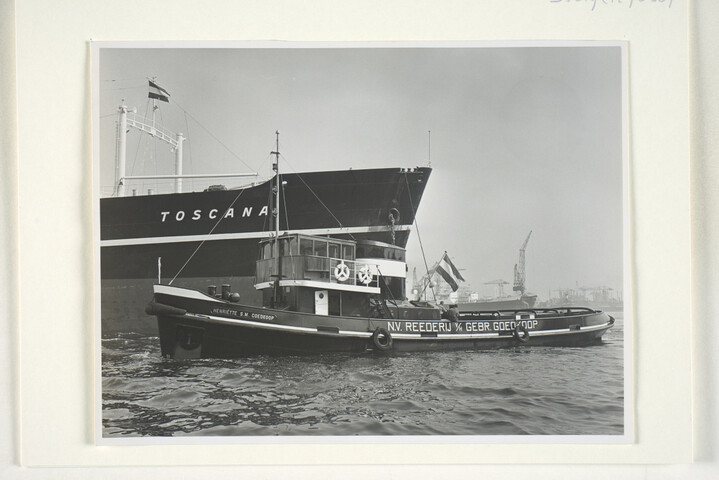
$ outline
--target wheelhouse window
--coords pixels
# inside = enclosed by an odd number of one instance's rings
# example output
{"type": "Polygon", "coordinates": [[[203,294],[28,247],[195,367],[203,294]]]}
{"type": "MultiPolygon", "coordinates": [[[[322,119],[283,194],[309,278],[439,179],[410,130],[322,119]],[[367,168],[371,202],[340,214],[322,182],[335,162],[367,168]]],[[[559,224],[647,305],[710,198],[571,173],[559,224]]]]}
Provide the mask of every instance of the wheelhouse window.
{"type": "Polygon", "coordinates": [[[320,256],[324,257],[327,256],[327,241],[316,240],[314,241],[314,245],[313,254],[316,256],[320,256]]]}
{"type": "Polygon", "coordinates": [[[363,245],[358,245],[357,252],[359,258],[382,258],[392,260],[405,261],[405,253],[404,249],[391,246],[392,245],[378,245],[367,244],[363,245]]]}
{"type": "Polygon", "coordinates": [[[300,244],[299,242],[300,251],[300,255],[312,255],[313,253],[313,243],[312,239],[302,238],[300,238],[300,244]]]}
{"type": "Polygon", "coordinates": [[[281,238],[280,243],[281,255],[284,256],[297,255],[297,237],[290,237],[288,238],[281,238]]]}
{"type": "MultiPolygon", "coordinates": [[[[355,244],[351,243],[329,237],[315,238],[299,235],[296,237],[291,237],[289,248],[293,255],[310,256],[348,260],[354,260],[356,257],[355,244]]],[[[287,253],[282,254],[287,255],[287,253]]]]}
{"type": "Polygon", "coordinates": [[[396,260],[401,261],[405,261],[406,252],[402,249],[392,249],[393,253],[393,259],[396,260]]]}
{"type": "Polygon", "coordinates": [[[274,242],[265,242],[261,250],[260,255],[260,259],[267,259],[272,258],[272,243],[274,242]]]}

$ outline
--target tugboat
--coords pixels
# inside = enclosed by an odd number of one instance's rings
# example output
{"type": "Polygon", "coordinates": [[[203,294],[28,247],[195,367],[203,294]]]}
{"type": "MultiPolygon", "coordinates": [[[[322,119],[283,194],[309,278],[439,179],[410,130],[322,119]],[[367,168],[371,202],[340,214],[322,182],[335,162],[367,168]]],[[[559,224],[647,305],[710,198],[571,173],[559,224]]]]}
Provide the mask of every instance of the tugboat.
{"type": "Polygon", "coordinates": [[[259,242],[255,288],[262,293],[262,305],[245,304],[229,285],[222,285],[220,293],[211,285],[207,292],[161,284],[153,285],[154,297],[145,311],[157,317],[162,356],[176,359],[195,358],[239,357],[260,353],[336,352],[403,352],[437,350],[514,347],[518,345],[545,346],[581,346],[600,343],[602,335],[614,325],[614,319],[606,313],[586,308],[567,308],[494,311],[461,311],[428,302],[406,300],[405,287],[407,270],[405,249],[400,246],[372,240],[343,239],[297,233],[279,234],[279,152],[275,150],[275,197],[274,201],[275,235],[259,242]]]}

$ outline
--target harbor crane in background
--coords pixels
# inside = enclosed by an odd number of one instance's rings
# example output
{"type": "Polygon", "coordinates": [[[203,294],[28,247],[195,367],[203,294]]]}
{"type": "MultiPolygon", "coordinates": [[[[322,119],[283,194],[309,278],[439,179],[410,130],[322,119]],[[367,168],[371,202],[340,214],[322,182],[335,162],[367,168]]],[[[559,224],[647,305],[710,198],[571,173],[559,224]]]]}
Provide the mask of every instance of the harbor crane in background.
{"type": "Polygon", "coordinates": [[[436,262],[427,272],[418,279],[417,274],[417,268],[414,266],[413,273],[413,291],[412,289],[413,296],[417,296],[417,300],[423,299],[427,301],[427,290],[431,290],[433,299],[437,298],[436,297],[434,289],[437,283],[434,278],[439,262],[436,262]]]}
{"type": "Polygon", "coordinates": [[[514,280],[513,291],[519,291],[522,296],[525,291],[525,281],[526,277],[525,272],[525,252],[527,245],[532,233],[531,229],[530,231],[521,247],[519,251],[519,258],[518,262],[514,267],[514,280]]]}

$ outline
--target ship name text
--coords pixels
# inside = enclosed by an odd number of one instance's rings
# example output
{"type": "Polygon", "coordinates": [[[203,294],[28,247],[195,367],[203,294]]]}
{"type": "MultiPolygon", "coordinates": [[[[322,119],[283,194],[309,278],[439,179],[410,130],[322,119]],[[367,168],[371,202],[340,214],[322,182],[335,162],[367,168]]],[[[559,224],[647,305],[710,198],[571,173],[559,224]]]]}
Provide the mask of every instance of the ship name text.
{"type": "Polygon", "coordinates": [[[182,222],[187,219],[193,221],[204,219],[208,219],[212,220],[221,218],[223,219],[239,217],[240,218],[253,216],[253,210],[256,212],[254,216],[259,217],[268,215],[268,207],[264,206],[260,209],[255,209],[251,206],[249,207],[235,208],[231,207],[224,211],[224,215],[219,209],[212,209],[205,211],[198,209],[191,211],[180,210],[176,211],[164,211],[160,212],[161,222],[164,223],[170,221],[182,222]]]}
{"type": "Polygon", "coordinates": [[[271,321],[275,320],[275,315],[265,314],[254,312],[250,312],[242,311],[226,308],[212,308],[210,313],[217,315],[221,315],[244,319],[256,320],[271,321]]]}
{"type": "Polygon", "coordinates": [[[518,322],[514,321],[464,321],[458,322],[436,321],[400,321],[388,322],[387,329],[390,332],[417,333],[471,333],[511,331],[515,329],[518,323],[522,327],[532,330],[536,329],[538,324],[538,320],[523,320],[518,322]]]}

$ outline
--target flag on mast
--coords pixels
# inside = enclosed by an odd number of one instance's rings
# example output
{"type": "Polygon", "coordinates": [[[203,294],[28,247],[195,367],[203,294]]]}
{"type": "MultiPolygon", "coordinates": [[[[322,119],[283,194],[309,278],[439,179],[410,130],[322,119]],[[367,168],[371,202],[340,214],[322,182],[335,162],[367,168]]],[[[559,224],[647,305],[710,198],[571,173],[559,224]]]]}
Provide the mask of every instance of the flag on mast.
{"type": "Polygon", "coordinates": [[[162,101],[169,103],[169,98],[170,94],[163,88],[151,80],[149,80],[149,89],[148,98],[156,99],[162,101]]]}
{"type": "Polygon", "coordinates": [[[451,287],[453,291],[457,291],[459,287],[458,281],[464,281],[464,279],[455,265],[451,261],[446,251],[436,268],[436,270],[451,287]]]}

